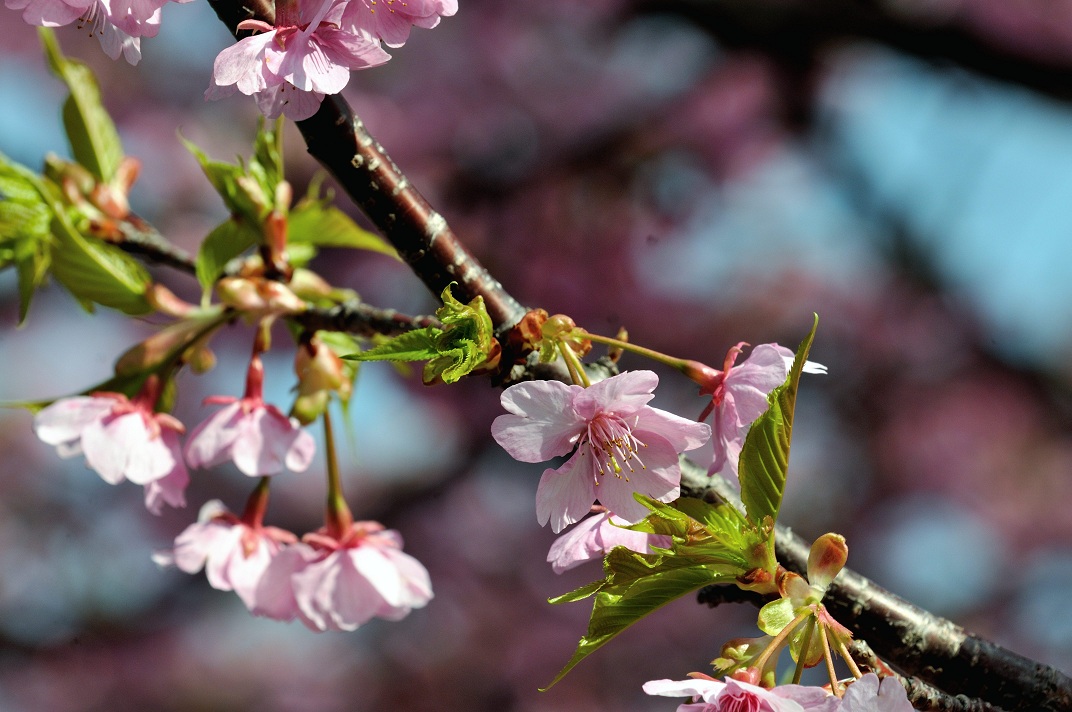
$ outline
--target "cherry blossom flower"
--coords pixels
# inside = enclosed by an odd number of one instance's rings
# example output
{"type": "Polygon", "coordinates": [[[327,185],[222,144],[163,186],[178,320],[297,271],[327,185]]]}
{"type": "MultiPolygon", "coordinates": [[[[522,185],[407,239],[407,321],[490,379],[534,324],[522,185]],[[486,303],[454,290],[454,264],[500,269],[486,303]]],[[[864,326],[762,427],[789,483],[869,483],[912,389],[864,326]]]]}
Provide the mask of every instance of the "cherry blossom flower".
{"type": "Polygon", "coordinates": [[[202,507],[197,521],[186,528],[175,540],[173,550],[154,553],[153,560],[160,566],[174,566],[187,573],[193,574],[204,568],[210,585],[218,590],[235,592],[251,611],[257,607],[257,589],[265,570],[284,544],[296,542],[295,534],[276,528],[247,523],[226,509],[219,500],[211,500],[202,507]]]}
{"type": "Polygon", "coordinates": [[[621,546],[636,552],[646,554],[652,553],[652,547],[669,548],[672,543],[671,537],[663,535],[655,535],[629,530],[617,525],[627,523],[607,510],[582,521],[570,531],[556,539],[548,554],[547,559],[555,573],[560,574],[590,560],[601,558],[613,548],[621,546]]]}
{"type": "Polygon", "coordinates": [[[881,680],[873,673],[869,673],[848,686],[840,706],[840,712],[913,712],[913,707],[907,698],[906,690],[896,678],[888,677],[881,680]]]}
{"type": "MultiPolygon", "coordinates": [[[[740,456],[744,441],[751,426],[769,407],[767,397],[776,388],[785,382],[794,359],[794,354],[789,349],[774,343],[757,345],[746,360],[739,365],[734,365],[745,344],[741,343],[729,350],[725,359],[723,372],[698,364],[692,377],[701,383],[701,395],[712,395],[712,400],[698,420],[703,421],[713,412],[712,439],[714,447],[713,460],[709,468],[709,475],[722,474],[736,479],[740,456]]],[[[802,368],[805,373],[826,374],[826,366],[807,360],[802,368]]]]}
{"type": "Polygon", "coordinates": [[[699,702],[679,705],[678,712],[738,712],[746,710],[750,712],[835,712],[841,701],[820,688],[796,685],[787,685],[766,689],[730,677],[724,682],[705,677],[680,681],[664,680],[649,681],[643,685],[643,690],[649,695],[698,698],[699,702]]]}
{"type": "MultiPolygon", "coordinates": [[[[140,37],[152,37],[158,34],[161,16],[160,8],[169,0],[5,0],[5,5],[10,9],[23,11],[23,20],[29,24],[47,27],[65,26],[78,20],[80,29],[88,28],[90,34],[98,37],[106,54],[113,59],[118,59],[121,53],[130,64],[135,65],[140,59],[140,37]]],[[[180,3],[191,0],[175,0],[180,3]]]]}
{"type": "Polygon", "coordinates": [[[276,3],[276,26],[257,20],[246,20],[238,25],[238,29],[260,31],[222,51],[215,60],[212,83],[206,93],[206,99],[217,99],[238,92],[254,96],[262,112],[271,119],[282,114],[295,121],[306,119],[317,112],[324,95],[339,93],[348,83],[350,71],[379,65],[391,59],[373,36],[364,31],[339,29],[344,3],[333,0],[292,0],[276,3]]]}
{"type": "Polygon", "coordinates": [[[315,453],[315,442],[310,434],[303,430],[296,419],[285,416],[279,409],[263,401],[263,367],[259,356],[254,356],[250,363],[245,397],[241,398],[214,396],[205,399],[204,404],[223,404],[227,406],[197,426],[187,441],[185,452],[188,463],[196,468],[210,468],[232,459],[241,472],[249,476],[259,476],[276,474],[285,468],[297,472],[306,471],[315,453]]]}
{"type": "Polygon", "coordinates": [[[301,543],[285,548],[272,562],[260,584],[257,595],[259,604],[253,613],[287,621],[297,616],[311,630],[351,631],[375,617],[399,621],[413,609],[425,606],[433,596],[428,572],[417,560],[402,551],[402,539],[398,533],[375,522],[354,522],[339,536],[331,536],[325,528],[314,534],[307,534],[301,543]]]}
{"type": "Polygon", "coordinates": [[[38,413],[34,420],[35,433],[45,443],[56,446],[61,458],[84,454],[88,466],[95,471],[107,482],[114,485],[124,480],[146,486],[146,504],[151,511],[158,514],[162,503],[185,506],[183,491],[189,480],[180,452],[178,437],[185,427],[171,415],[152,411],[160,387],[156,379],[151,379],[133,401],[122,394],[105,392],[58,400],[38,413]]]}
{"type": "Polygon", "coordinates": [[[523,462],[539,462],[574,452],[562,467],[544,471],[537,492],[537,520],[542,524],[550,523],[555,533],[582,518],[596,499],[628,523],[640,521],[649,511],[632,497],[636,491],[663,502],[679,497],[680,473],[678,454],[701,446],[711,436],[709,427],[646,405],[659,379],[652,371],[629,371],[584,388],[555,381],[536,381],[517,384],[504,390],[500,401],[509,414],[498,416],[491,427],[494,438],[514,458],[523,462]]]}
{"type": "Polygon", "coordinates": [[[452,16],[457,12],[458,6],[457,0],[350,0],[343,14],[343,26],[365,31],[378,38],[391,47],[399,47],[407,41],[411,27],[433,28],[438,25],[442,16],[452,16]]]}

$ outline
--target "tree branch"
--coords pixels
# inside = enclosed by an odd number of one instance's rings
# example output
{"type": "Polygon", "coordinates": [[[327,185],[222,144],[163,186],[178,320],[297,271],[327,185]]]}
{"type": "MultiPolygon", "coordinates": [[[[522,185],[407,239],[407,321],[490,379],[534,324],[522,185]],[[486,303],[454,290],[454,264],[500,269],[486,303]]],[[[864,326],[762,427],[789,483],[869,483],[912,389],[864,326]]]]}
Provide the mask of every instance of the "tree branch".
{"type": "MultiPolygon", "coordinates": [[[[833,616],[871,646],[882,658],[892,661],[900,670],[946,691],[954,691],[1012,712],[1067,712],[1072,709],[1072,678],[1055,669],[1025,657],[965,631],[960,626],[908,603],[846,567],[828,590],[824,603],[833,616]]],[[[708,477],[703,469],[683,459],[682,495],[708,499],[721,498],[732,502],[738,499],[733,487],[721,477],[708,477]]],[[[788,569],[802,574],[806,573],[810,545],[783,525],[776,525],[776,554],[779,562],[788,569]]]]}
{"type": "Polygon", "coordinates": [[[311,309],[303,313],[293,316],[292,320],[310,331],[323,330],[342,332],[364,336],[370,336],[378,334],[391,336],[421,328],[432,326],[441,326],[440,322],[433,316],[408,316],[391,309],[382,309],[355,301],[342,304],[326,309],[311,309]]]}
{"type": "Polygon", "coordinates": [[[1072,99],[1072,68],[1055,57],[1049,61],[1009,49],[950,22],[934,23],[908,13],[897,13],[892,3],[875,0],[808,0],[804,2],[786,2],[771,0],[634,0],[633,7],[639,13],[677,14],[692,20],[729,47],[756,50],[805,71],[822,52],[847,40],[858,39],[876,41],[900,51],[930,61],[950,62],[982,75],[1023,86],[1065,100],[1072,99]]]}

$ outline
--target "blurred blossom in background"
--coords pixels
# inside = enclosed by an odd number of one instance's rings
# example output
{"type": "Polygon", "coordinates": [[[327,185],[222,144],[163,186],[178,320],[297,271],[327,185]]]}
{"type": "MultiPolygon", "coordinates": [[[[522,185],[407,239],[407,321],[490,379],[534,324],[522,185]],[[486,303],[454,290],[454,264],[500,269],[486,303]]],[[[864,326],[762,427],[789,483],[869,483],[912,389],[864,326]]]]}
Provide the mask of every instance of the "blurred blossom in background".
{"type": "MultiPolygon", "coordinates": [[[[353,75],[345,95],[399,165],[514,296],[604,334],[626,325],[633,341],[716,365],[736,342],[797,344],[817,311],[822,319],[812,358],[829,366],[830,377],[804,382],[783,520],[807,538],[837,530],[849,538],[850,565],[899,594],[1023,654],[1072,670],[1072,626],[1057,611],[1072,580],[1072,358],[1072,3],[1065,0],[875,0],[693,0],[512,3],[467,0],[434,31],[416,30],[387,66],[353,75]]],[[[76,459],[65,461],[32,437],[28,413],[0,409],[0,710],[7,712],[125,710],[666,710],[667,704],[639,693],[643,681],[704,669],[727,638],[752,635],[756,611],[742,607],[708,611],[687,598],[665,608],[594,655],[548,693],[537,692],[567,660],[587,623],[588,605],[548,606],[546,599],[598,577],[597,564],[554,576],[544,559],[554,535],[536,525],[534,495],[541,467],[516,464],[489,438],[499,393],[481,381],[431,389],[376,363],[363,366],[341,450],[353,513],[397,529],[431,574],[437,597],[399,623],[371,622],[354,633],[313,635],[301,626],[251,618],[238,598],[150,562],[213,496],[239,509],[252,484],[230,465],[194,474],[187,510],[145,513],[140,488],[108,486],[76,459]]],[[[143,161],[133,208],[188,251],[226,214],[175,131],[220,160],[249,152],[258,111],[250,100],[203,101],[213,58],[230,37],[205,3],[165,7],[160,37],[146,41],[138,68],[106,59],[95,40],[69,26],[58,33],[66,52],[93,65],[128,152],[143,161]]],[[[72,394],[108,377],[113,360],[149,328],[102,312],[92,318],[56,289],[35,299],[26,328],[16,332],[15,275],[0,273],[0,401],[72,394]]],[[[0,152],[36,168],[47,151],[67,152],[59,116],[63,91],[46,70],[33,30],[4,8],[0,25],[0,152]]],[[[373,304],[428,314],[436,304],[405,268],[379,256],[331,254],[317,267],[373,304]]],[[[220,365],[200,381],[186,375],[176,414],[190,426],[206,416],[202,395],[241,392],[251,332],[240,324],[216,342],[220,365]]],[[[268,521],[302,532],[320,526],[323,461],[276,479],[268,521]]],[[[287,407],[293,358],[281,333],[266,360],[266,398],[287,407]]],[[[654,405],[693,418],[704,408],[691,385],[665,373],[654,405]]],[[[299,192],[318,170],[291,126],[287,134],[287,173],[299,192]]],[[[197,300],[192,280],[152,268],[178,294],[197,300]]],[[[651,367],[627,356],[624,367],[651,367]]]]}

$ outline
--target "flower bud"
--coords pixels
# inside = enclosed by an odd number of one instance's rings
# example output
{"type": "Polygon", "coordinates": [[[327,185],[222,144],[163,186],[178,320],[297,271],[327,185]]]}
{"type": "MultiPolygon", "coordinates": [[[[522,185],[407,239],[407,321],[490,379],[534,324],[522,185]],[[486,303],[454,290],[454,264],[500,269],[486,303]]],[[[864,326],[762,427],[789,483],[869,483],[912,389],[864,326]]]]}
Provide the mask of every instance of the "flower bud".
{"type": "Polygon", "coordinates": [[[844,566],[847,560],[847,546],[843,536],[833,533],[827,533],[816,540],[811,547],[808,563],[808,580],[811,585],[824,593],[844,566]]]}
{"type": "Polygon", "coordinates": [[[216,287],[219,298],[226,305],[251,315],[261,316],[296,313],[307,309],[306,303],[292,292],[287,286],[277,281],[256,277],[249,278],[237,277],[226,277],[219,280],[216,287]]]}

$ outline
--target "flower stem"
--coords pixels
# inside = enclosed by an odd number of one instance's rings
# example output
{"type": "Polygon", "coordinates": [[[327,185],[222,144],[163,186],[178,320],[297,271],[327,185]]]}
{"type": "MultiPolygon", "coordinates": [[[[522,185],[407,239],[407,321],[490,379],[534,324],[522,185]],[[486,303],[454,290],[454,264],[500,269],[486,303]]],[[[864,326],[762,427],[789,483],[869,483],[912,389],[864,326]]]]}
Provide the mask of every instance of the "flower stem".
{"type": "Polygon", "coordinates": [[[834,695],[840,698],[843,694],[839,684],[834,666],[828,637],[825,626],[820,625],[819,629],[824,658],[826,663],[827,671],[831,681],[831,689],[834,695]]]}
{"type": "Polygon", "coordinates": [[[589,387],[592,383],[584,370],[583,366],[576,354],[563,339],[558,339],[557,343],[571,377],[575,384],[589,387]]]}
{"type": "Polygon", "coordinates": [[[797,663],[792,682],[792,684],[799,684],[802,676],[810,647],[811,640],[814,634],[815,628],[815,618],[809,618],[805,631],[801,649],[798,655],[797,663]]]}
{"type": "Polygon", "coordinates": [[[329,534],[340,539],[350,528],[353,521],[352,515],[346,503],[342,490],[332,425],[329,411],[325,410],[323,414],[328,485],[326,517],[326,524],[329,534]]]}
{"type": "Polygon", "coordinates": [[[751,666],[759,670],[764,670],[770,656],[782,648],[789,635],[808,617],[812,615],[811,610],[807,610],[797,616],[776,635],[754,661],[751,666]]]}
{"type": "Polygon", "coordinates": [[[851,672],[856,679],[860,679],[863,675],[863,674],[845,644],[840,638],[836,638],[836,642],[838,650],[841,655],[845,660],[851,672]]]}
{"type": "Polygon", "coordinates": [[[612,337],[603,336],[584,331],[583,335],[586,339],[632,352],[675,368],[682,371],[688,362],[684,359],[674,357],[612,337]]]}
{"type": "Polygon", "coordinates": [[[254,490],[250,495],[247,502],[241,518],[242,522],[253,528],[258,528],[262,525],[264,516],[266,512],[269,499],[270,477],[264,475],[260,479],[254,490]]]}

